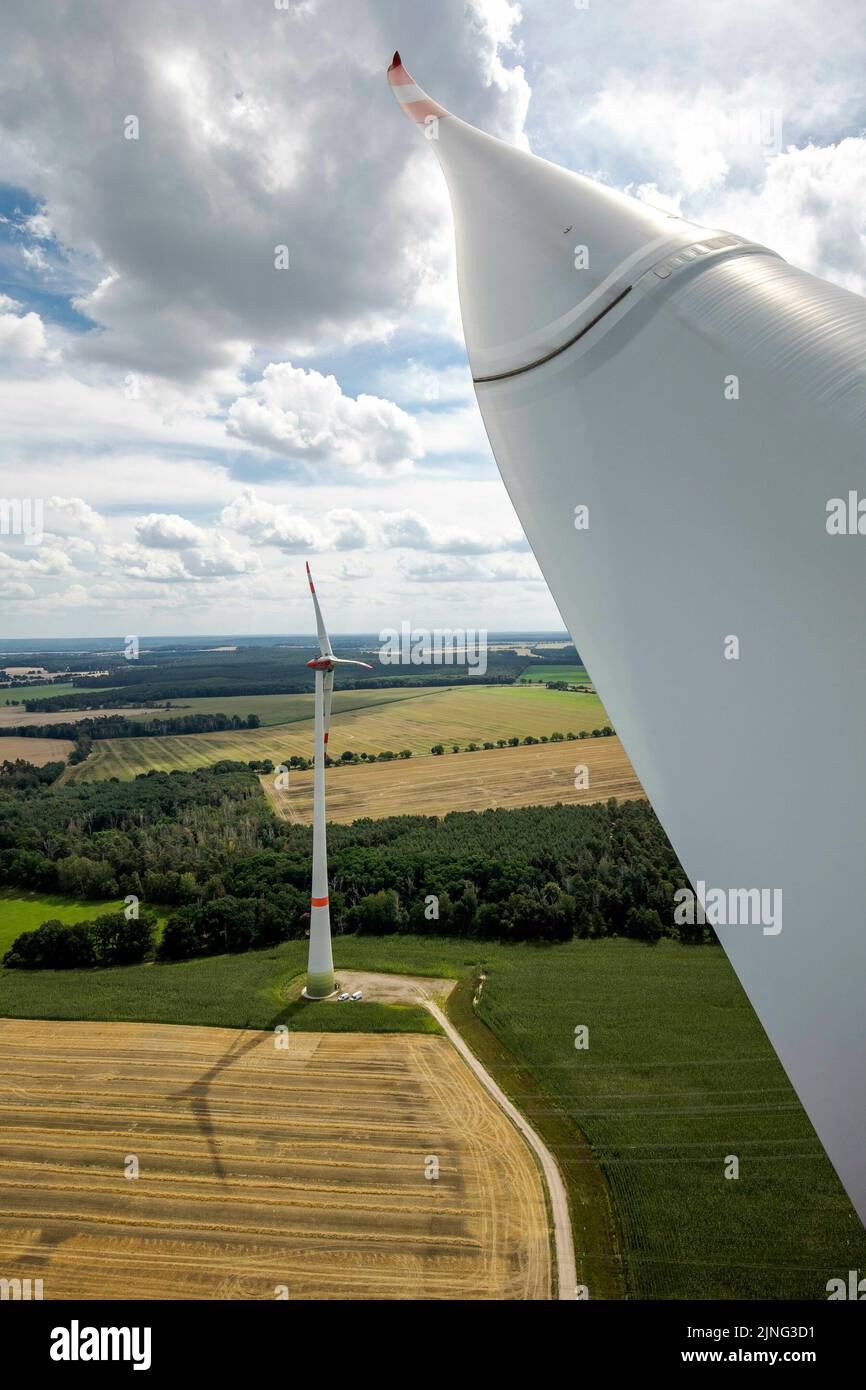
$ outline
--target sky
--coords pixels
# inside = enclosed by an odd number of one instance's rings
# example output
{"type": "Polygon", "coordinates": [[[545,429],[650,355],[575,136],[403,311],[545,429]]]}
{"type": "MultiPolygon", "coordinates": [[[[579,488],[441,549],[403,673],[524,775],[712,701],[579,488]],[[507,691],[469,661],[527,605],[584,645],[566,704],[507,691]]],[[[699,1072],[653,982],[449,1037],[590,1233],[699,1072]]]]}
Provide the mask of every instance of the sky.
{"type": "Polygon", "coordinates": [[[490,133],[689,218],[761,241],[802,267],[866,294],[866,34],[858,1],[695,5],[693,1],[441,0],[426,6],[399,0],[28,0],[0,17],[0,499],[31,507],[29,533],[0,514],[0,637],[303,632],[311,627],[303,561],[309,560],[333,631],[432,626],[553,631],[562,624],[501,483],[472,393],[459,319],[448,192],[427,144],[397,110],[384,75],[395,47],[416,80],[443,106],[490,133]]]}

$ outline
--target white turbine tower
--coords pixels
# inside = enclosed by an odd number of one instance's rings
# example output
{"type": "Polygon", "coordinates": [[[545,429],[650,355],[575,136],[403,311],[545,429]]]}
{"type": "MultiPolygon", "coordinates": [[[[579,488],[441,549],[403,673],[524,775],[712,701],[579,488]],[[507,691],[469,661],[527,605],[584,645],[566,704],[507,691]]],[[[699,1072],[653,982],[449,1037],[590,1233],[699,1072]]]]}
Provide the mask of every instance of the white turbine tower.
{"type": "Polygon", "coordinates": [[[373,670],[369,663],[335,657],[326,631],[308,563],[306,569],[315,612],[320,655],[306,664],[315,671],[314,789],[312,882],[307,980],[303,995],[311,1000],[325,998],[334,992],[334,980],[330,922],[327,859],[325,803],[325,759],[328,742],[335,666],[340,665],[354,665],[373,670]]]}

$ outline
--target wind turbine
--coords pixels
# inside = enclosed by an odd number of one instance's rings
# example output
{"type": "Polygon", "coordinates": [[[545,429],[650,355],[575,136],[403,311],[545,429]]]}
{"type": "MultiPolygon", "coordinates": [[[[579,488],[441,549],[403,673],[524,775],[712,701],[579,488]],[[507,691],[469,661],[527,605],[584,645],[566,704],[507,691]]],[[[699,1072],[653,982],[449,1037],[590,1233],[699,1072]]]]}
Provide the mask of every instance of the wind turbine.
{"type": "Polygon", "coordinates": [[[306,664],[315,671],[315,689],[313,855],[309,946],[307,980],[303,995],[309,999],[319,999],[327,997],[334,992],[334,980],[329,907],[325,805],[325,759],[328,742],[335,667],[339,665],[354,665],[373,670],[370,664],[360,661],[335,657],[324,624],[308,561],[306,571],[315,612],[320,655],[306,664]]]}

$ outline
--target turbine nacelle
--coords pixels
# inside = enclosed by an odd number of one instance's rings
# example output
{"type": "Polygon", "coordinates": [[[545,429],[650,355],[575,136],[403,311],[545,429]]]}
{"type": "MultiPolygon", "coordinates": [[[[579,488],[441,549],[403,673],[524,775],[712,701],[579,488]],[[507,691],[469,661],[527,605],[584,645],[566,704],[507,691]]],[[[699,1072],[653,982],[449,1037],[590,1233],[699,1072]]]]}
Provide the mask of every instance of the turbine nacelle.
{"type": "Polygon", "coordinates": [[[358,660],[337,658],[332,655],[323,655],[306,662],[307,667],[316,670],[331,671],[338,665],[354,665],[370,670],[374,669],[371,664],[358,660]]]}

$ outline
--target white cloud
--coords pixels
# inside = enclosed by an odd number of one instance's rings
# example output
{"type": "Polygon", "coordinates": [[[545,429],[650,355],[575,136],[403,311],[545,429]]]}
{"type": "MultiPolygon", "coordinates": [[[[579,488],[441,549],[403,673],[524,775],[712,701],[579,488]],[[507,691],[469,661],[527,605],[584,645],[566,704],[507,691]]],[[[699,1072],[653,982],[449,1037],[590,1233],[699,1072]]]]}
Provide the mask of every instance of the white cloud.
{"type": "Polygon", "coordinates": [[[0,357],[31,359],[40,358],[47,350],[47,340],[44,325],[39,315],[33,311],[18,315],[13,311],[21,306],[4,294],[0,299],[0,347],[0,357]]]}
{"type": "Polygon", "coordinates": [[[373,574],[372,567],[362,561],[354,560],[343,561],[340,567],[338,577],[343,580],[349,582],[363,581],[370,578],[373,574]]]}
{"type": "Polygon", "coordinates": [[[99,327],[78,342],[76,353],[145,373],[189,381],[204,373],[236,370],[252,342],[272,357],[369,341],[383,342],[421,306],[431,331],[452,333],[458,328],[451,289],[447,200],[420,162],[417,138],[396,110],[384,74],[396,37],[444,102],[506,138],[519,138],[530,94],[513,40],[520,9],[490,0],[446,0],[436,11],[437,46],[448,61],[424,71],[431,19],[426,7],[403,6],[397,20],[390,6],[345,0],[275,9],[274,4],[204,7],[176,4],[121,8],[109,0],[92,0],[88,23],[44,6],[21,6],[7,17],[3,44],[9,71],[27,73],[0,90],[0,127],[5,127],[0,176],[26,186],[41,210],[21,226],[37,243],[27,253],[39,257],[48,237],[80,254],[77,304],[99,327]],[[124,139],[124,116],[131,111],[139,118],[139,139],[124,139]],[[290,269],[274,269],[275,246],[289,245],[290,269]],[[422,179],[429,198],[416,196],[422,179]]]}
{"type": "Polygon", "coordinates": [[[104,520],[88,503],[79,497],[66,497],[54,495],[47,499],[47,507],[71,529],[78,529],[93,534],[101,533],[104,528],[104,520]]]}
{"type": "Polygon", "coordinates": [[[44,544],[38,547],[32,558],[25,562],[32,573],[47,576],[56,576],[69,573],[75,568],[69,554],[61,542],[53,545],[44,544]]]}
{"type": "Polygon", "coordinates": [[[49,271],[50,267],[49,263],[43,251],[38,247],[22,247],[20,253],[27,269],[31,271],[35,271],[43,274],[49,271]]]}
{"type": "MultiPolygon", "coordinates": [[[[108,548],[107,557],[126,577],[154,583],[179,583],[245,575],[258,572],[261,566],[257,556],[239,551],[228,540],[217,533],[207,533],[196,526],[192,544],[187,543],[179,548],[164,541],[150,541],[146,544],[130,544],[108,548]]],[[[182,528],[172,525],[162,534],[178,538],[182,528]]],[[[183,522],[181,517],[166,518],[173,523],[183,522]]],[[[159,536],[160,527],[145,533],[159,536]]]]}
{"type": "Polygon", "coordinates": [[[25,217],[22,224],[25,231],[31,236],[38,240],[50,239],[53,235],[49,218],[43,210],[25,217]]]}
{"type": "Polygon", "coordinates": [[[303,553],[321,548],[321,532],[305,518],[292,510],[257,498],[251,489],[245,489],[229,504],[223,508],[220,519],[223,525],[251,538],[256,544],[275,546],[290,553],[303,553]]]}
{"type": "Polygon", "coordinates": [[[383,516],[381,522],[383,545],[392,548],[404,548],[434,553],[467,554],[486,554],[497,551],[527,549],[527,543],[521,533],[515,530],[508,535],[492,536],[483,529],[465,529],[428,521],[417,513],[408,509],[383,516]]]}
{"type": "Polygon", "coordinates": [[[0,579],[0,598],[11,601],[16,600],[28,601],[36,597],[35,591],[30,585],[21,581],[0,579]]]}
{"type": "Polygon", "coordinates": [[[534,557],[530,555],[504,561],[490,558],[469,558],[458,556],[399,557],[397,562],[398,568],[403,577],[412,582],[425,583],[494,582],[527,582],[540,584],[544,582],[534,557]]]}
{"type": "Polygon", "coordinates": [[[374,543],[374,531],[372,526],[362,513],[350,508],[331,509],[326,515],[325,522],[326,545],[330,548],[342,550],[362,549],[374,543]]]}
{"type": "Polygon", "coordinates": [[[257,573],[261,567],[261,562],[257,556],[236,550],[224,537],[216,535],[199,547],[183,552],[183,558],[188,574],[198,578],[209,578],[257,573]]]}
{"type": "Polygon", "coordinates": [[[5,481],[0,492],[47,498],[43,546],[11,542],[0,572],[22,603],[6,603],[7,632],[130,631],[309,630],[302,555],[319,554],[356,626],[374,625],[410,584],[418,622],[446,623],[455,604],[489,627],[558,624],[493,466],[464,359],[454,276],[454,236],[447,192],[427,145],[397,112],[383,74],[395,41],[416,78],[450,109],[483,129],[580,169],[667,209],[762,240],[795,262],[857,290],[866,287],[864,34],[854,0],[841,0],[838,23],[827,25],[825,3],[692,6],[686,0],[551,8],[502,0],[440,0],[432,45],[430,8],[382,0],[306,0],[286,11],[260,6],[120,6],[93,0],[88,26],[54,6],[18,6],[5,23],[0,109],[0,179],[26,191],[27,202],[0,222],[0,262],[17,298],[0,297],[0,325],[10,351],[0,369],[5,481]],[[52,293],[72,299],[96,326],[56,321],[41,292],[49,274],[52,293]],[[747,137],[750,119],[782,111],[780,147],[747,137]],[[124,141],[121,117],[132,108],[141,120],[140,140],[124,141]],[[289,245],[291,269],[274,269],[274,247],[289,245]]]}
{"type": "Polygon", "coordinates": [[[223,508],[220,519],[223,525],[250,538],[256,545],[276,547],[288,553],[301,553],[330,550],[340,551],[364,548],[375,541],[375,529],[363,514],[352,508],[333,508],[324,512],[319,522],[315,523],[287,506],[274,504],[258,498],[252,489],[244,489],[229,505],[223,508]]]}
{"type": "Polygon", "coordinates": [[[318,467],[347,476],[372,477],[408,471],[423,451],[420,435],[413,418],[392,402],[365,393],[355,398],[344,395],[335,377],[283,363],[271,363],[265,370],[261,380],[229,408],[227,426],[230,433],[310,468],[318,467]]]}
{"type": "Polygon", "coordinates": [[[201,545],[206,538],[205,531],[177,514],[152,513],[138,519],[135,524],[135,533],[139,544],[150,547],[177,550],[201,545]]]}
{"type": "Polygon", "coordinates": [[[416,359],[409,359],[405,364],[381,369],[377,375],[377,385],[396,401],[402,405],[435,403],[444,404],[466,403],[474,400],[474,394],[471,373],[467,365],[438,368],[416,359]]]}
{"type": "Polygon", "coordinates": [[[777,250],[792,262],[863,295],[866,289],[866,138],[849,137],[836,144],[789,149],[767,162],[764,180],[758,189],[733,188],[718,193],[709,210],[717,222],[777,250]]]}

